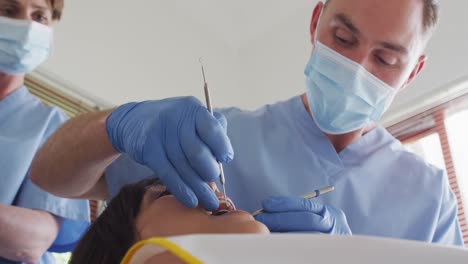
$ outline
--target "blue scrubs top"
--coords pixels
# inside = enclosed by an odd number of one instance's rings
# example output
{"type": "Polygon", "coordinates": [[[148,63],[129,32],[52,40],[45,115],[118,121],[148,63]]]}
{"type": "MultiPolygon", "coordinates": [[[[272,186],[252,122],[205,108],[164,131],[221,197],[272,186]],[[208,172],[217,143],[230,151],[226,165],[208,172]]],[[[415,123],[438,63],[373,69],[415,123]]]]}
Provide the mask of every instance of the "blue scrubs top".
{"type": "MultiPolygon", "coordinates": [[[[2,183],[0,187],[0,203],[19,207],[46,211],[63,219],[58,236],[49,251],[58,252],[64,252],[72,250],[74,246],[89,225],[89,206],[86,200],[75,200],[59,198],[43,191],[33,184],[28,178],[28,172],[34,155],[47,138],[66,120],[66,116],[56,108],[47,106],[29,93],[26,87],[22,87],[0,101],[0,167],[2,183]]],[[[55,263],[51,255],[47,252],[38,263],[55,263]]],[[[0,258],[0,263],[7,261],[0,258]]]]}
{"type": "MultiPolygon", "coordinates": [[[[397,238],[455,245],[464,245],[457,217],[456,199],[449,186],[448,179],[444,171],[434,167],[404,149],[400,142],[394,138],[382,127],[375,128],[338,154],[323,132],[317,127],[298,96],[287,101],[265,106],[255,111],[243,111],[236,108],[220,109],[228,121],[228,133],[233,145],[235,156],[233,162],[224,166],[227,192],[238,208],[252,212],[261,207],[261,201],[273,195],[299,196],[330,185],[335,186],[335,191],[316,198],[326,204],[339,208],[345,212],[351,229],[354,234],[397,238]]],[[[117,162],[108,168],[108,183],[114,193],[118,189],[116,186],[122,184],[129,175],[123,175],[133,168],[137,173],[130,173],[130,177],[151,175],[151,171],[135,164],[126,156],[122,156],[117,162]],[[120,174],[124,167],[129,169],[120,174]]]]}

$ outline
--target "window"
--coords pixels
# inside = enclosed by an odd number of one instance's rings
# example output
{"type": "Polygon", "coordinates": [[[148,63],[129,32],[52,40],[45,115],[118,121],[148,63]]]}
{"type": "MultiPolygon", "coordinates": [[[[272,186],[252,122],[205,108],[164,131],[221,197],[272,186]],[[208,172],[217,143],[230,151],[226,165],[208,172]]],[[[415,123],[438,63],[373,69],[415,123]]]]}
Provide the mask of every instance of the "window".
{"type": "Polygon", "coordinates": [[[420,156],[425,160],[437,167],[445,169],[445,165],[442,150],[440,141],[439,137],[437,133],[433,133],[418,140],[405,144],[405,147],[410,151],[420,156]]]}
{"type": "Polygon", "coordinates": [[[468,164],[467,160],[468,146],[468,110],[464,110],[451,116],[447,118],[446,123],[449,141],[451,146],[453,160],[454,160],[456,174],[458,177],[458,182],[462,196],[463,201],[465,206],[467,205],[468,193],[468,164]]]}
{"type": "Polygon", "coordinates": [[[468,151],[468,93],[410,118],[394,125],[388,128],[389,132],[391,133],[403,143],[408,150],[420,156],[428,162],[438,167],[446,170],[450,185],[457,199],[458,212],[458,216],[463,235],[464,242],[468,247],[468,224],[465,212],[465,206],[468,199],[468,163],[466,159],[466,154],[468,151]]]}

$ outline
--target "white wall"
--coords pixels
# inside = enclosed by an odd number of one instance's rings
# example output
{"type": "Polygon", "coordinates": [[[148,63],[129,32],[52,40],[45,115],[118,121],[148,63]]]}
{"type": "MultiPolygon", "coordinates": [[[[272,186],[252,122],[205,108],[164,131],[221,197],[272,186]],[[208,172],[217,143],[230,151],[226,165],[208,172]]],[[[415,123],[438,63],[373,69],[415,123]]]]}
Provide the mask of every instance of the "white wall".
{"type": "Polygon", "coordinates": [[[311,49],[309,26],[314,3],[311,1],[306,7],[295,11],[282,20],[275,21],[268,30],[259,34],[240,49],[238,60],[240,71],[240,76],[239,90],[240,94],[249,94],[248,98],[243,101],[244,107],[253,108],[257,106],[289,98],[296,95],[301,94],[305,91],[305,86],[304,69],[310,55],[311,49]]]}
{"type": "Polygon", "coordinates": [[[158,1],[149,8],[141,5],[136,6],[128,1],[118,1],[119,5],[110,0],[96,2],[95,1],[68,1],[66,8],[72,12],[65,12],[64,19],[56,27],[56,48],[54,56],[41,70],[86,93],[99,97],[112,104],[120,104],[128,101],[161,98],[183,95],[203,95],[202,76],[198,59],[201,55],[206,66],[208,81],[215,97],[219,90],[230,90],[234,87],[237,69],[233,49],[211,29],[177,12],[176,6],[169,1],[158,1]],[[90,9],[90,6],[103,7],[107,5],[110,8],[90,9]]]}
{"type": "MultiPolygon", "coordinates": [[[[419,102],[430,103],[432,97],[440,101],[445,97],[450,97],[453,90],[451,86],[457,84],[468,81],[468,17],[466,13],[468,9],[468,1],[441,1],[442,6],[439,25],[427,49],[428,60],[424,69],[416,81],[398,96],[387,116],[387,119],[392,119],[391,115],[404,115],[406,109],[411,108],[418,108],[419,102]]],[[[468,83],[461,88],[468,89],[468,83]]]]}
{"type": "MultiPolygon", "coordinates": [[[[313,0],[286,1],[282,0],[241,0],[235,1],[201,0],[194,1],[186,0],[83,0],[75,1],[67,0],[63,21],[56,26],[56,55],[40,70],[85,93],[102,99],[111,104],[119,104],[129,101],[160,98],[183,95],[194,95],[202,98],[202,81],[198,60],[198,56],[203,56],[215,106],[235,105],[252,109],[264,104],[291,97],[304,91],[303,69],[310,55],[310,45],[308,29],[311,12],[317,1],[313,0]]],[[[468,68],[465,63],[468,52],[468,19],[464,11],[468,9],[468,1],[442,1],[443,10],[440,26],[428,50],[429,60],[419,79],[398,97],[389,114],[401,115],[403,110],[415,104],[420,98],[441,90],[452,80],[468,75],[468,68]]]]}

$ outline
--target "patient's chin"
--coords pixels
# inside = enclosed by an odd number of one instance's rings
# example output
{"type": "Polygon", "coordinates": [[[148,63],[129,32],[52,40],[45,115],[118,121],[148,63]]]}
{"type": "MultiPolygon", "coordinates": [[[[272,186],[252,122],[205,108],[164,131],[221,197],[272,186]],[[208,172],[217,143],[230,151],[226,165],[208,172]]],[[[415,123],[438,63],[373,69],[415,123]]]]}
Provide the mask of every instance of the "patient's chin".
{"type": "Polygon", "coordinates": [[[234,211],[230,211],[224,215],[218,216],[219,220],[224,222],[226,228],[223,233],[239,233],[262,234],[269,234],[270,232],[266,226],[263,223],[256,221],[252,215],[244,211],[238,210],[234,211]],[[224,218],[224,220],[220,219],[224,218]]]}
{"type": "Polygon", "coordinates": [[[270,232],[266,226],[262,223],[257,221],[252,221],[254,222],[250,222],[241,226],[238,233],[253,234],[269,234],[270,232]]]}

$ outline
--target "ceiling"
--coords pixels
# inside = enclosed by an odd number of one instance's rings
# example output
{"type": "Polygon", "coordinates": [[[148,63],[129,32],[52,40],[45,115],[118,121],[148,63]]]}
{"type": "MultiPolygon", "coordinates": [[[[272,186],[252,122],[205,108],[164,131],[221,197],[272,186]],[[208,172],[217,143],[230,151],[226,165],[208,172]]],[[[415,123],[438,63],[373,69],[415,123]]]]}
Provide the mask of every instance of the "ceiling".
{"type": "MultiPolygon", "coordinates": [[[[293,1],[275,0],[236,1],[214,0],[132,0],[83,0],[75,1],[67,0],[63,19],[55,27],[55,53],[49,62],[40,68],[39,72],[87,96],[95,98],[107,105],[114,105],[130,101],[162,98],[171,96],[192,95],[202,98],[202,80],[198,57],[203,57],[209,85],[212,92],[215,106],[238,106],[251,109],[299,94],[304,91],[303,69],[310,53],[308,27],[315,0],[297,0],[293,1]]],[[[429,60],[423,72],[413,85],[398,97],[389,114],[399,114],[421,100],[448,89],[448,83],[468,77],[468,68],[465,62],[468,57],[468,32],[466,11],[468,7],[468,1],[443,1],[440,25],[428,49],[429,60]]]]}

